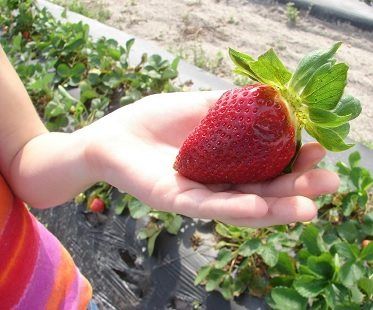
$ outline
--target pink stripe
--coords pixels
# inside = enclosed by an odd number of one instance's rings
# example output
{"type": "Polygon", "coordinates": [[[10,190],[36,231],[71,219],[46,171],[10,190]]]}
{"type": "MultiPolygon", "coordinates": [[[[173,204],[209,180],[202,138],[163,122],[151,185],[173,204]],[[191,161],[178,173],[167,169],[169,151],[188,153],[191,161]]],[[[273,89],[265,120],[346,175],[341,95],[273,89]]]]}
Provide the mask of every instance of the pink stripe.
{"type": "Polygon", "coordinates": [[[24,296],[16,308],[17,309],[44,309],[53,286],[56,269],[59,264],[61,255],[60,252],[60,245],[58,240],[41,224],[33,218],[33,222],[36,223],[40,238],[39,253],[31,280],[25,292],[24,296]]]}
{"type": "Polygon", "coordinates": [[[76,267],[75,269],[75,273],[74,277],[75,277],[74,281],[69,289],[69,292],[61,306],[61,309],[65,309],[67,310],[74,309],[78,309],[79,302],[79,298],[80,288],[79,284],[81,276],[79,271],[76,267]]]}

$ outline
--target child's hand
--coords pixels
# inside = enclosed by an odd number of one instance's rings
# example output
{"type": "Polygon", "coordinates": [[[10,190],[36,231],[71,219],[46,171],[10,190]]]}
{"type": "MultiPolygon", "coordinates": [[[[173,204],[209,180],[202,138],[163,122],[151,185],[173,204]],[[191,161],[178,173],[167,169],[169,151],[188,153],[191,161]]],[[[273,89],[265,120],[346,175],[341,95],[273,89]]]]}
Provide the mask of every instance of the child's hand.
{"type": "Polygon", "coordinates": [[[293,173],[284,175],[270,181],[257,184],[235,185],[205,185],[189,180],[174,171],[173,164],[180,146],[188,134],[206,114],[209,106],[220,97],[221,92],[196,92],[194,93],[174,93],[149,96],[133,104],[116,111],[80,131],[85,141],[92,141],[88,144],[86,154],[89,165],[93,167],[95,178],[103,180],[135,196],[147,204],[159,210],[179,213],[190,217],[214,219],[235,225],[256,227],[283,224],[299,221],[310,221],[318,212],[312,199],[320,195],[335,192],[340,184],[337,174],[325,170],[312,168],[325,156],[325,151],[317,142],[304,145],[295,164],[293,173]]]}

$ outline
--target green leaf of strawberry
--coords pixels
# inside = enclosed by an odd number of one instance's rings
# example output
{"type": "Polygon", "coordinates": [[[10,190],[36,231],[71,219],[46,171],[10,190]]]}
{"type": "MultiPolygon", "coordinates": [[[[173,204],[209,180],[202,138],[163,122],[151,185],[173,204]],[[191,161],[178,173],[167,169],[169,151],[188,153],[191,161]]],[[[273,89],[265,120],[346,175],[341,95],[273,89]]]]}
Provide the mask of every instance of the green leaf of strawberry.
{"type": "Polygon", "coordinates": [[[292,75],[287,69],[275,53],[273,49],[268,50],[268,51],[259,57],[256,62],[251,56],[241,53],[230,48],[229,50],[230,56],[233,61],[237,66],[236,71],[238,73],[242,73],[248,76],[254,80],[272,85],[282,86],[286,84],[290,79],[292,75]]]}
{"type": "Polygon", "coordinates": [[[275,53],[273,49],[271,49],[259,57],[257,61],[252,62],[250,67],[261,80],[262,81],[271,85],[283,86],[289,81],[292,75],[286,68],[278,57],[275,53]]]}
{"type": "MultiPolygon", "coordinates": [[[[345,128],[338,127],[334,129],[315,126],[309,122],[306,126],[307,132],[312,136],[321,144],[327,149],[334,152],[343,151],[348,149],[354,145],[352,144],[346,144],[343,139],[344,139],[343,135],[339,135],[338,128],[344,130],[345,128]]],[[[346,132],[344,131],[341,133],[343,134],[346,132]]]]}
{"type": "Polygon", "coordinates": [[[348,95],[341,98],[341,99],[335,108],[334,111],[337,115],[341,116],[350,115],[349,120],[351,120],[357,117],[361,112],[362,111],[360,101],[357,99],[351,96],[348,95]]]}
{"type": "Polygon", "coordinates": [[[252,80],[259,81],[260,81],[259,77],[256,76],[256,75],[251,68],[250,65],[253,61],[255,61],[252,57],[246,54],[237,51],[231,48],[229,48],[229,54],[232,60],[236,65],[238,67],[234,68],[237,69],[239,74],[245,75],[249,76],[252,80]]]}
{"type": "Polygon", "coordinates": [[[333,57],[343,42],[336,42],[330,49],[326,50],[317,50],[307,55],[299,62],[298,66],[295,71],[289,84],[289,88],[290,88],[297,92],[301,91],[306,84],[307,84],[309,80],[318,69],[325,64],[329,63],[333,63],[332,57],[333,57]]]}
{"type": "Polygon", "coordinates": [[[337,127],[345,123],[350,120],[351,114],[347,115],[343,115],[341,116],[337,114],[330,111],[319,108],[314,107],[310,107],[308,111],[310,119],[314,124],[315,122],[318,126],[328,128],[337,127]]]}
{"type": "Polygon", "coordinates": [[[316,106],[328,110],[335,108],[341,97],[343,93],[344,89],[346,85],[348,66],[342,63],[341,63],[332,66],[329,64],[324,65],[317,70],[306,85],[304,89],[301,94],[301,98],[304,103],[309,106],[316,106]]]}

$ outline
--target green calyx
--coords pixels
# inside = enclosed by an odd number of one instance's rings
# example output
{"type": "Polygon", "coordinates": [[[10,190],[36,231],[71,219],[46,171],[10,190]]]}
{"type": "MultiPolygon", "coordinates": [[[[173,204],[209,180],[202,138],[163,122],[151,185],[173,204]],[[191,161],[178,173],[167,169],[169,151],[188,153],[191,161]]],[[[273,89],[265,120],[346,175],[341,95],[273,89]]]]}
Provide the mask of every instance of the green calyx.
{"type": "Polygon", "coordinates": [[[319,50],[312,52],[301,59],[294,73],[290,72],[284,65],[272,49],[259,56],[257,60],[250,56],[230,48],[228,53],[235,65],[234,72],[248,77],[255,81],[272,86],[279,91],[292,115],[297,128],[297,135],[299,138],[302,127],[329,151],[343,151],[353,146],[353,144],[348,144],[344,141],[350,131],[349,121],[357,117],[361,112],[361,105],[359,100],[349,95],[344,95],[344,90],[347,83],[347,76],[348,66],[344,63],[338,63],[334,57],[342,42],[337,42],[329,50],[319,50]]]}

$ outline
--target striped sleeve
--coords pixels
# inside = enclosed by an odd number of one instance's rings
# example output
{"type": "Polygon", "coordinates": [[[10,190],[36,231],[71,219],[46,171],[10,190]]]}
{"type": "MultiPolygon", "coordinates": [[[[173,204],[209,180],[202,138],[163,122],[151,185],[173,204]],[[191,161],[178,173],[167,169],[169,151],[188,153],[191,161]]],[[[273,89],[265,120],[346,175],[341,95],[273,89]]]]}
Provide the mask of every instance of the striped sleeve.
{"type": "Polygon", "coordinates": [[[0,297],[2,309],[86,309],[92,295],[92,290],[90,284],[81,274],[67,251],[53,235],[31,215],[23,203],[13,196],[5,182],[0,175],[0,297]]]}

